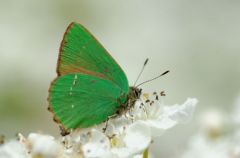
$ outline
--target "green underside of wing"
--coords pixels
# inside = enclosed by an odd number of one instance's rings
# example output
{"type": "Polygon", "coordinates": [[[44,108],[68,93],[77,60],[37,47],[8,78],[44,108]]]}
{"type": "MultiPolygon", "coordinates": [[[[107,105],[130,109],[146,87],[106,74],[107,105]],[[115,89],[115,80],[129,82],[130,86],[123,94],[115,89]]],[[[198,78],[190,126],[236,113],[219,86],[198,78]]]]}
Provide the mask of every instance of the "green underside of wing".
{"type": "Polygon", "coordinates": [[[93,75],[93,76],[97,76],[105,78],[111,81],[117,85],[126,93],[128,93],[129,87],[127,78],[123,71],[120,67],[107,51],[104,48],[94,37],[88,30],[81,25],[77,23],[71,23],[68,28],[63,39],[59,57],[58,68],[57,70],[59,75],[71,73],[80,72],[93,75]]]}
{"type": "Polygon", "coordinates": [[[75,73],[71,74],[68,74],[58,77],[53,83],[50,89],[50,95],[49,99],[51,108],[56,116],[60,121],[63,126],[68,129],[75,128],[83,128],[91,126],[97,124],[101,123],[114,113],[116,109],[120,104],[117,100],[121,95],[125,95],[122,98],[122,102],[126,102],[127,95],[116,85],[110,81],[105,79],[90,75],[81,73],[75,73]]]}

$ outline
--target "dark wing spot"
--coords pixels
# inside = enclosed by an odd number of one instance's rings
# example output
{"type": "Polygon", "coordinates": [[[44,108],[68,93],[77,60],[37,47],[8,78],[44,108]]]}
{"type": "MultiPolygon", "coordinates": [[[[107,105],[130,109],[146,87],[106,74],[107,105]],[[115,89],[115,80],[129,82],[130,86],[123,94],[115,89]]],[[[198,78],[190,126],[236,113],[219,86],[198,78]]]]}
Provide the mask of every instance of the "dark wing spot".
{"type": "Polygon", "coordinates": [[[47,109],[49,110],[47,111],[52,111],[52,109],[49,105],[47,109]]]}
{"type": "Polygon", "coordinates": [[[96,80],[91,80],[90,82],[91,84],[95,84],[96,82],[96,80]]]}
{"type": "Polygon", "coordinates": [[[108,73],[109,72],[109,68],[107,67],[105,67],[104,70],[105,73],[108,73]]]}
{"type": "Polygon", "coordinates": [[[54,121],[58,123],[60,123],[59,119],[55,116],[53,117],[53,121],[54,121]]]}

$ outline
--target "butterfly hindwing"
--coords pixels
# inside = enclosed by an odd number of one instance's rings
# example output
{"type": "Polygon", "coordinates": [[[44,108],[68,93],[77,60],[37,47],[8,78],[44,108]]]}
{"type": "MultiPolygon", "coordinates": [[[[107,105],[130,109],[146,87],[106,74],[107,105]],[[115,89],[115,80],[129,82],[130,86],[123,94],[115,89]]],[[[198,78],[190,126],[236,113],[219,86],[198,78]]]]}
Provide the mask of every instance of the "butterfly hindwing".
{"type": "Polygon", "coordinates": [[[59,76],[69,73],[79,72],[96,76],[110,80],[115,84],[119,86],[122,90],[128,93],[129,87],[127,78],[123,71],[120,67],[107,51],[104,48],[94,37],[88,30],[81,25],[77,23],[73,22],[69,26],[65,34],[61,45],[59,58],[57,70],[59,76]]]}
{"type": "Polygon", "coordinates": [[[72,73],[60,76],[55,80],[53,82],[51,87],[49,91],[50,93],[49,99],[50,105],[51,110],[54,111],[56,117],[64,127],[68,129],[73,128],[82,128],[91,126],[95,124],[98,124],[104,121],[115,112],[120,103],[118,99],[122,95],[122,101],[125,102],[127,97],[125,93],[115,84],[111,81],[100,77],[82,73],[72,73]]]}

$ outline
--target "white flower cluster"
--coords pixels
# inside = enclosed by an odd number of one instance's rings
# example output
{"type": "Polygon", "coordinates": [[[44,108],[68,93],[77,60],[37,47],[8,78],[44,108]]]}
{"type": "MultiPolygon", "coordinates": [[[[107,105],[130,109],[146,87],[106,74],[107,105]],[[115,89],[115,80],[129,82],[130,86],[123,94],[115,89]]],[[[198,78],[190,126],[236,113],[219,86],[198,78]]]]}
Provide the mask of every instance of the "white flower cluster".
{"type": "Polygon", "coordinates": [[[147,157],[149,147],[156,137],[160,136],[163,132],[179,123],[187,122],[191,117],[194,111],[197,100],[195,99],[187,99],[187,101],[181,105],[165,106],[160,101],[154,100],[146,102],[143,98],[136,102],[134,107],[123,116],[114,118],[109,120],[106,126],[106,122],[93,128],[74,130],[70,135],[64,136],[60,141],[51,136],[33,133],[32,133],[26,138],[20,135],[20,141],[10,141],[0,146],[0,157],[13,158],[138,158],[147,157]],[[105,126],[107,127],[105,131],[102,130],[105,126]]]}
{"type": "Polygon", "coordinates": [[[232,113],[226,114],[224,112],[217,110],[209,110],[203,114],[200,118],[202,128],[191,138],[188,144],[188,148],[183,154],[180,158],[240,158],[240,127],[239,129],[240,121],[240,98],[239,98],[235,108],[232,113]]]}

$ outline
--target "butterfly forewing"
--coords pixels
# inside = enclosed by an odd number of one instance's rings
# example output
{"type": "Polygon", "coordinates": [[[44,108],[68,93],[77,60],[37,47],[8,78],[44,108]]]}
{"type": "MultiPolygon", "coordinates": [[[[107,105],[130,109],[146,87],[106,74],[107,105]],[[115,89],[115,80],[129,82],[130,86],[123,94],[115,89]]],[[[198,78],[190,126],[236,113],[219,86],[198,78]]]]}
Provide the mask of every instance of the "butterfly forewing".
{"type": "Polygon", "coordinates": [[[93,76],[96,76],[110,80],[115,84],[119,86],[125,93],[128,93],[129,87],[128,82],[126,76],[121,68],[111,56],[104,48],[94,37],[94,36],[90,34],[88,30],[81,25],[77,23],[71,23],[68,28],[65,34],[61,45],[59,58],[57,70],[59,76],[70,73],[79,72],[89,74],[93,76]]]}

